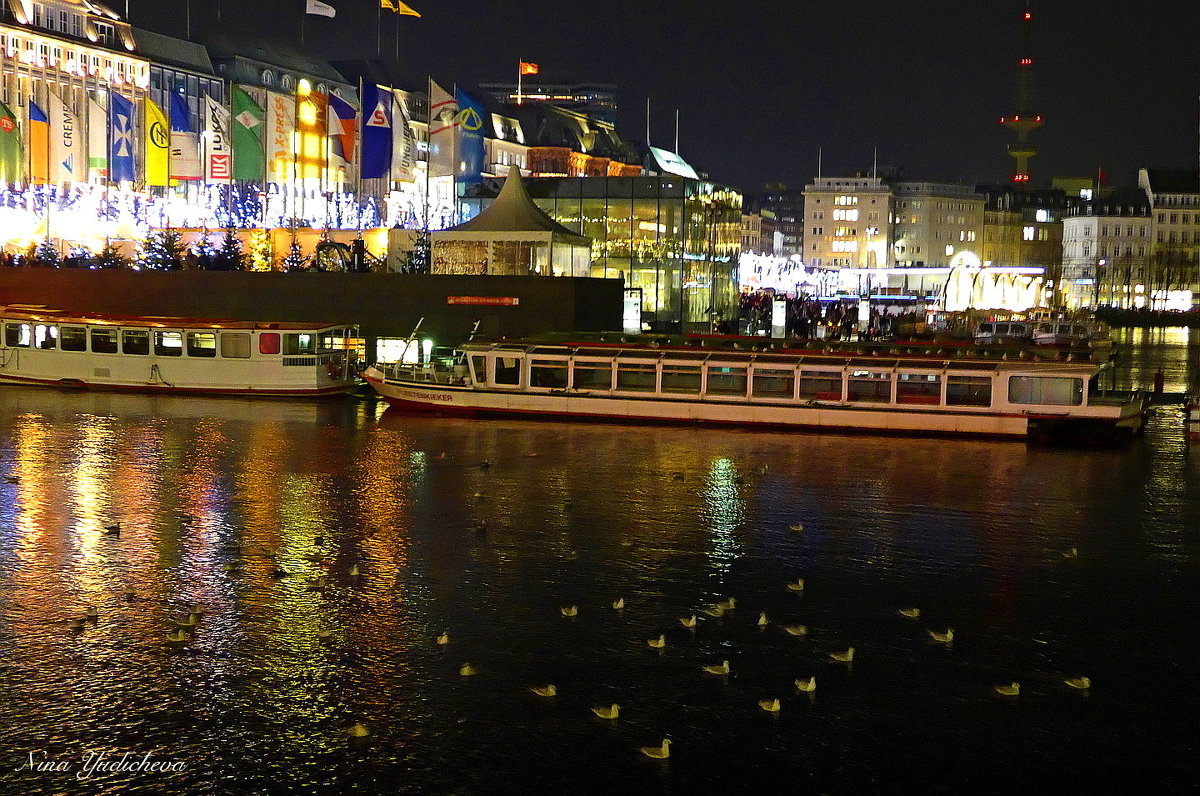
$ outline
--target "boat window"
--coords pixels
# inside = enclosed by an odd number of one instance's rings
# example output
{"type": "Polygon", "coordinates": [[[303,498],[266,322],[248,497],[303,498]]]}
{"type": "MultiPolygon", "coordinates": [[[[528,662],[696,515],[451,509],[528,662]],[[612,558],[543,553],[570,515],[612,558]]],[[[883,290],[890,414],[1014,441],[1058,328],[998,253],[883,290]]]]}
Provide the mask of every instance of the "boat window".
{"type": "Polygon", "coordinates": [[[656,391],[657,373],[657,368],[656,364],[619,362],[617,369],[616,389],[629,391],[652,392],[656,391]]]}
{"type": "Polygon", "coordinates": [[[330,352],[343,351],[348,349],[346,342],[348,336],[345,329],[336,329],[334,330],[326,330],[319,335],[319,348],[320,352],[330,352]]]}
{"type": "Polygon", "coordinates": [[[216,356],[216,334],[211,332],[187,332],[187,355],[190,357],[199,357],[212,358],[216,356]]]}
{"type": "Polygon", "coordinates": [[[850,373],[847,396],[848,401],[887,403],[891,402],[891,374],[887,372],[859,370],[855,370],[850,373]]]}
{"type": "Polygon", "coordinates": [[[1082,405],[1083,397],[1083,379],[1063,377],[1034,377],[1014,376],[1009,378],[1009,402],[1020,404],[1061,405],[1073,406],[1082,405]]]}
{"type": "Polygon", "coordinates": [[[747,367],[734,367],[708,366],[707,371],[707,381],[705,390],[706,394],[727,395],[736,395],[745,396],[747,391],[747,367]]]}
{"type": "Polygon", "coordinates": [[[57,345],[58,330],[56,326],[39,324],[34,326],[34,344],[36,348],[43,349],[55,349],[57,345]]]}
{"type": "MultiPolygon", "coordinates": [[[[282,353],[286,355],[291,355],[316,354],[317,336],[311,333],[289,333],[283,335],[283,342],[282,353]]],[[[261,353],[269,353],[265,351],[261,353]]]]}
{"type": "Polygon", "coordinates": [[[979,325],[978,334],[991,334],[995,332],[993,324],[989,323],[983,323],[979,325]]]}
{"type": "Polygon", "coordinates": [[[494,361],[494,375],[493,382],[498,385],[515,386],[520,384],[521,372],[521,359],[516,357],[496,357],[494,361]]]}
{"type": "Polygon", "coordinates": [[[221,333],[221,357],[226,358],[249,358],[251,354],[251,347],[250,334],[245,332],[231,332],[229,333],[221,333]]]}
{"type": "Polygon", "coordinates": [[[87,332],[86,327],[76,326],[62,326],[60,329],[60,349],[66,351],[87,351],[87,332]]]}
{"type": "Polygon", "coordinates": [[[29,347],[32,335],[32,329],[30,324],[19,324],[7,323],[5,326],[5,344],[10,347],[29,347]]]}
{"type": "Polygon", "coordinates": [[[145,329],[122,330],[122,353],[126,354],[145,355],[149,353],[149,331],[145,329]]]}
{"type": "Polygon", "coordinates": [[[612,361],[597,362],[593,361],[576,361],[573,365],[573,385],[574,389],[593,390],[612,390],[612,361]]]}
{"type": "Polygon", "coordinates": [[[154,331],[154,354],[157,356],[181,356],[183,352],[183,334],[179,331],[154,331]]]}
{"type": "Polygon", "coordinates": [[[775,398],[792,398],[794,393],[795,377],[795,371],[793,370],[755,368],[752,379],[752,393],[754,397],[775,398]]]}
{"type": "Polygon", "coordinates": [[[1056,333],[1058,326],[1057,328],[1055,324],[1043,323],[1036,326],[1036,331],[1040,333],[1056,333]]]}
{"type": "Polygon", "coordinates": [[[482,356],[469,356],[472,373],[472,378],[475,383],[487,383],[486,368],[486,357],[482,356]]]}
{"type": "Polygon", "coordinates": [[[90,334],[91,336],[91,349],[93,353],[118,353],[118,331],[115,329],[92,329],[90,334]]]}
{"type": "Polygon", "coordinates": [[[802,399],[815,400],[831,400],[838,401],[842,400],[843,390],[843,382],[841,373],[832,371],[817,371],[801,370],[799,381],[799,395],[802,399]]]}
{"type": "Polygon", "coordinates": [[[990,377],[969,376],[950,374],[947,376],[946,397],[946,404],[961,406],[991,406],[992,381],[990,377]]]}
{"type": "Polygon", "coordinates": [[[665,393],[671,393],[698,394],[700,389],[701,373],[701,365],[681,365],[665,362],[662,369],[661,386],[661,391],[665,393]]]}
{"type": "Polygon", "coordinates": [[[530,359],[529,387],[565,389],[568,383],[568,363],[562,360],[530,359]]]}
{"type": "Polygon", "coordinates": [[[995,334],[1000,335],[1005,335],[1009,333],[1009,324],[1005,323],[999,323],[994,325],[995,334]]]}
{"type": "Polygon", "coordinates": [[[259,335],[259,350],[260,354],[274,355],[279,354],[281,349],[280,333],[266,332],[259,335]]]}
{"type": "Polygon", "coordinates": [[[934,374],[918,374],[902,373],[897,376],[896,397],[897,403],[916,404],[939,404],[941,397],[941,376],[934,374]]]}

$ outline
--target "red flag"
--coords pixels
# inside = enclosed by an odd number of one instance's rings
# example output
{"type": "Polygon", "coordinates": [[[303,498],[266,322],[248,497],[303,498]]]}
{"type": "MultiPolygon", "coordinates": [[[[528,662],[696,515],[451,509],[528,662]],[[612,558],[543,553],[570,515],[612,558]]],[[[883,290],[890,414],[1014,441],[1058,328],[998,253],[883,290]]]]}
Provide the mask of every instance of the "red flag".
{"type": "Polygon", "coordinates": [[[539,64],[520,61],[519,64],[519,75],[537,75],[539,72],[539,64]]]}

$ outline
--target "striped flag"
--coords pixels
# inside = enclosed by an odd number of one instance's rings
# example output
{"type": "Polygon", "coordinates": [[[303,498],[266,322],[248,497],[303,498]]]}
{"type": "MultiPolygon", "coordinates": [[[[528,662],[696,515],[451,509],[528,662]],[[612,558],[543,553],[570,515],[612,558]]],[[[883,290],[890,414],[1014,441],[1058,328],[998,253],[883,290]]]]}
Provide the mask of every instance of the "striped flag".
{"type": "Polygon", "coordinates": [[[28,137],[29,167],[30,183],[35,184],[45,184],[49,182],[49,121],[46,112],[34,101],[30,100],[28,104],[28,137]]]}

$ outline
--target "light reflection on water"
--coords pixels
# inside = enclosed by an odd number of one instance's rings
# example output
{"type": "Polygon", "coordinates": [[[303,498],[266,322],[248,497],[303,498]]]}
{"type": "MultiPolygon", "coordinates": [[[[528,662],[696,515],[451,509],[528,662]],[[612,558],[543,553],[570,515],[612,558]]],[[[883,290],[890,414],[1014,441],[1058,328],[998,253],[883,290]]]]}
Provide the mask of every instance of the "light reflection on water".
{"type": "MultiPolygon", "coordinates": [[[[375,404],[149,398],[0,388],[0,473],[18,478],[0,490],[0,793],[241,793],[446,792],[648,790],[684,793],[787,782],[789,788],[834,793],[887,791],[998,792],[1034,782],[1063,790],[1137,783],[1140,790],[1179,791],[1196,782],[1198,467],[1174,414],[1159,414],[1144,438],[1120,450],[1059,450],[1016,443],[425,418],[385,413],[375,404]],[[32,748],[74,759],[90,748],[184,758],[189,770],[174,776],[111,774],[80,785],[61,774],[13,772],[32,748]],[[194,642],[172,648],[164,635],[192,602],[206,607],[194,642]],[[729,595],[739,609],[688,632],[676,620],[729,595]],[[640,760],[636,748],[673,738],[670,766],[640,760]],[[587,708],[616,701],[623,707],[617,723],[595,719],[587,708]],[[1016,701],[992,696],[990,686],[1016,678],[1023,686],[1016,701]],[[65,624],[91,604],[101,616],[78,634],[65,624]],[[371,725],[371,738],[353,744],[341,732],[357,720],[371,725]],[[1060,681],[1083,673],[1094,679],[1091,694],[1074,693],[1060,681]],[[930,641],[924,631],[957,628],[951,649],[930,641]],[[526,687],[551,682],[560,690],[552,702],[533,697],[526,687]],[[726,659],[734,671],[728,679],[705,674],[699,667],[726,659]],[[815,698],[794,692],[794,678],[816,674],[815,698]],[[857,648],[851,667],[829,662],[828,651],[857,648]],[[784,706],[777,718],[762,713],[756,701],[777,696],[784,706]],[[903,604],[922,607],[919,622],[896,616],[903,604]],[[660,655],[644,643],[661,632],[669,642],[660,655]],[[810,635],[793,639],[781,624],[805,624],[810,635]],[[466,660],[480,669],[474,678],[457,676],[466,660]],[[807,583],[802,595],[784,588],[799,576],[807,583]],[[442,649],[432,639],[448,629],[453,643],[442,649]],[[324,573],[330,586],[316,591],[308,582],[324,573]],[[759,610],[774,624],[759,632],[759,610]],[[574,621],[558,609],[579,605],[574,621]],[[119,520],[119,538],[102,530],[119,520]]],[[[1129,363],[1164,363],[1194,382],[1176,347],[1131,353],[1129,363]]]]}

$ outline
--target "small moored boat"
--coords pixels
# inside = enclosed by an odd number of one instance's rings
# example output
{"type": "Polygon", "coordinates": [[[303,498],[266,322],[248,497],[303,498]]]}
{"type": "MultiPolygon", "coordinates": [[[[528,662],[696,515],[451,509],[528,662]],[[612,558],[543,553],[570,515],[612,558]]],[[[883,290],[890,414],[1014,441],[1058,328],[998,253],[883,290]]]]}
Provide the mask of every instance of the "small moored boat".
{"type": "Polygon", "coordinates": [[[151,392],[295,396],[319,396],[346,392],[356,384],[361,355],[358,328],[347,324],[264,323],[173,317],[81,314],[24,305],[12,305],[0,308],[3,331],[0,341],[0,382],[151,392]]]}
{"type": "Polygon", "coordinates": [[[1143,394],[1100,390],[1097,377],[1106,363],[970,357],[904,356],[842,352],[729,350],[635,340],[617,343],[472,342],[451,357],[432,357],[420,364],[377,364],[362,376],[388,403],[409,409],[461,414],[546,416],[670,423],[674,422],[886,432],[999,436],[1003,437],[1121,435],[1140,429],[1146,405],[1143,394]]]}

